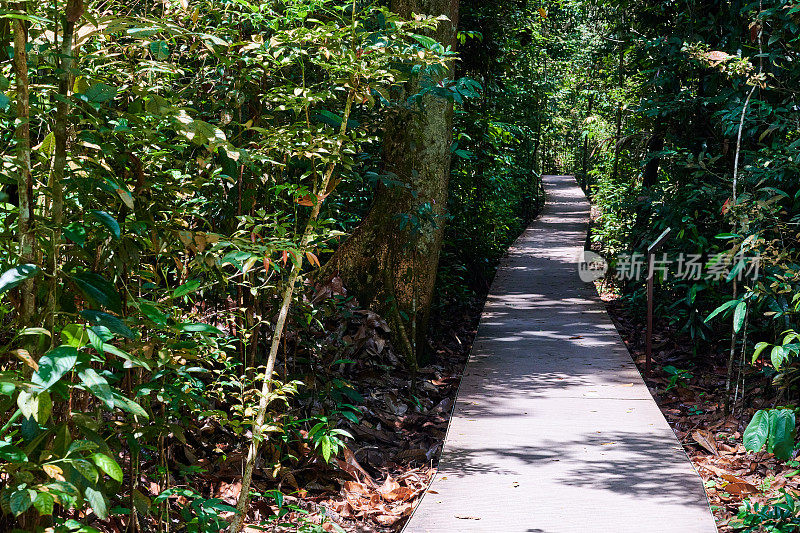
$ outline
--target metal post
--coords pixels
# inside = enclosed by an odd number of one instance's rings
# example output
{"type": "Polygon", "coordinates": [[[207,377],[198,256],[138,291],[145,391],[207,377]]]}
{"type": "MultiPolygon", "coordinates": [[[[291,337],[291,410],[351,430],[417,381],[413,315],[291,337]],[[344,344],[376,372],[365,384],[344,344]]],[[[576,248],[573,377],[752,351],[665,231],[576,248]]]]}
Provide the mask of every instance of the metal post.
{"type": "Polygon", "coordinates": [[[647,294],[647,319],[646,342],[646,351],[645,374],[650,375],[651,371],[652,345],[653,313],[654,283],[654,261],[655,255],[651,253],[648,256],[647,294]]]}

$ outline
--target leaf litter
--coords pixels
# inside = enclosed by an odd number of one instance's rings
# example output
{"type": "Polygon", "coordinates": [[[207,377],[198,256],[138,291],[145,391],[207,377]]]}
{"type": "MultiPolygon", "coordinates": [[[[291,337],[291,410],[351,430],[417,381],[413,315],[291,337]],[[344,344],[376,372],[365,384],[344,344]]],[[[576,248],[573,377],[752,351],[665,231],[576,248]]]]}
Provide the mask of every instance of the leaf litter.
{"type": "Polygon", "coordinates": [[[778,460],[771,453],[746,451],[742,443],[742,432],[757,409],[770,407],[769,383],[755,367],[745,368],[746,402],[740,396],[731,415],[724,415],[725,361],[708,356],[692,358],[692,342],[671,327],[657,321],[654,330],[653,374],[647,377],[644,372],[645,351],[644,325],[624,308],[622,301],[601,291],[601,295],[615,324],[645,380],[650,391],[704,483],[705,489],[720,532],[729,533],[736,531],[729,523],[735,518],[744,500],[764,504],[784,490],[796,497],[800,497],[800,476],[794,477],[797,469],[778,460]],[[691,369],[690,376],[680,380],[676,386],[670,387],[670,376],[659,369],[667,365],[691,369]]]}

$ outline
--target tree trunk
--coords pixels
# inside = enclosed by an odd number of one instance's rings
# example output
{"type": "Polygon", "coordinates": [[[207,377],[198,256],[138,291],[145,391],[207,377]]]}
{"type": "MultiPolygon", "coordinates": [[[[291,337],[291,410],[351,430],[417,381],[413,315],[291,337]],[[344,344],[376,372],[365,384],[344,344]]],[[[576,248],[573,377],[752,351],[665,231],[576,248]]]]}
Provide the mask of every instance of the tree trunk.
{"type": "Polygon", "coordinates": [[[45,317],[47,327],[51,332],[51,340],[54,346],[57,342],[55,327],[55,316],[57,308],[58,291],[60,271],[60,254],[64,208],[63,185],[67,160],[68,124],[70,107],[68,99],[73,80],[72,72],[73,64],[73,40],[75,24],[83,12],[83,0],[69,0],[63,20],[63,27],[61,47],[59,90],[60,98],[57,105],[56,118],[54,125],[54,156],[49,186],[52,201],[51,212],[52,236],[50,266],[52,277],[50,281],[48,299],[45,317]]]}
{"type": "MultiPolygon", "coordinates": [[[[410,364],[415,366],[417,356],[425,347],[424,340],[443,236],[451,155],[452,101],[428,94],[421,98],[420,105],[403,106],[387,117],[384,140],[384,171],[402,185],[380,185],[372,207],[357,229],[337,250],[324,269],[322,277],[339,274],[349,291],[358,298],[361,305],[375,308],[389,318],[398,345],[404,352],[410,364]]],[[[442,21],[431,36],[446,46],[454,46],[458,11],[458,0],[393,0],[390,9],[409,19],[415,13],[447,16],[451,21],[442,21]]],[[[416,79],[409,83],[403,98],[420,90],[420,80],[416,79]]],[[[452,65],[440,78],[452,76],[452,65]]]]}
{"type": "MultiPolygon", "coordinates": [[[[33,229],[33,180],[31,172],[31,147],[29,121],[30,116],[29,87],[26,44],[28,40],[26,21],[16,18],[13,19],[14,49],[13,68],[17,93],[17,128],[15,133],[17,164],[17,179],[19,200],[18,233],[20,263],[35,263],[35,235],[33,229]]],[[[20,326],[30,325],[34,315],[36,305],[34,280],[29,279],[20,286],[21,303],[18,318],[20,326]]],[[[20,2],[14,5],[19,12],[25,13],[25,4],[20,2]]]]}

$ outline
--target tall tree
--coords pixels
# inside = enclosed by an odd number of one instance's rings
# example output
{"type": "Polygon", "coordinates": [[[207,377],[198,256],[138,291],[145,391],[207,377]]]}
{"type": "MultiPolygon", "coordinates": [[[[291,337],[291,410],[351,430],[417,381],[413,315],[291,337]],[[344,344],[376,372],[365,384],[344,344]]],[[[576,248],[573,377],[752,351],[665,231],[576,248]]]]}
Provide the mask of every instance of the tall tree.
{"type": "MultiPolygon", "coordinates": [[[[390,113],[385,128],[383,163],[385,173],[392,178],[379,186],[373,205],[358,228],[337,250],[325,269],[327,275],[338,274],[350,291],[356,295],[362,305],[375,307],[388,314],[401,347],[412,365],[416,363],[417,354],[425,347],[424,339],[443,237],[451,156],[453,102],[430,88],[442,87],[453,71],[452,63],[449,68],[426,72],[414,78],[404,90],[407,95],[423,95],[407,100],[408,104],[390,113]]],[[[446,17],[429,36],[445,46],[455,46],[458,11],[458,0],[394,0],[390,8],[405,18],[416,13],[446,17]]]]}

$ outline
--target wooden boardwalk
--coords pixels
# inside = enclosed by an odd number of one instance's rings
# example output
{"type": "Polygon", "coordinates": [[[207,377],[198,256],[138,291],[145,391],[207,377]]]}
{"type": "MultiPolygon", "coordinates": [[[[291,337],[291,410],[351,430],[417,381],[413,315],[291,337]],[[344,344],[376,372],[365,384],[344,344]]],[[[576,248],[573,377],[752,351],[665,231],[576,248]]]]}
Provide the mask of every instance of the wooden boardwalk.
{"type": "Polygon", "coordinates": [[[652,398],[591,284],[580,281],[575,263],[586,238],[589,204],[572,176],[544,176],[547,203],[542,214],[514,243],[498,272],[482,316],[473,351],[463,377],[436,478],[404,529],[404,533],[454,533],[459,532],[526,533],[594,532],[621,533],[711,533],[717,531],[701,481],[652,398]]]}

